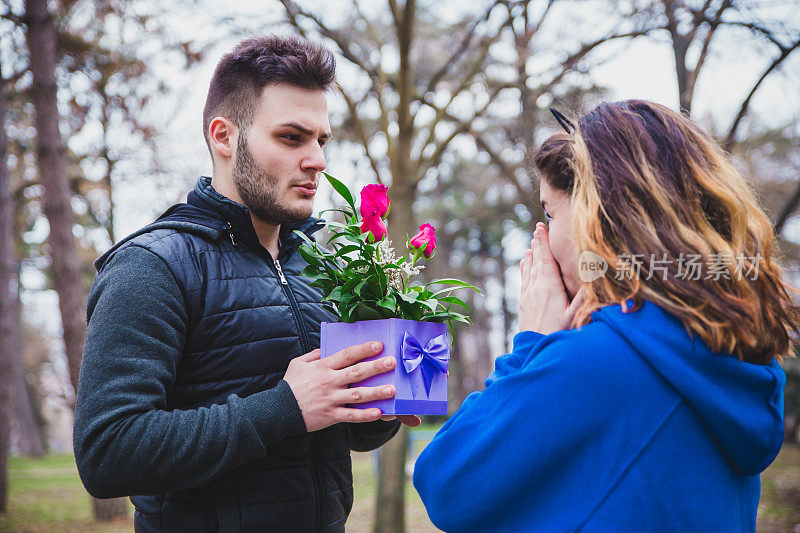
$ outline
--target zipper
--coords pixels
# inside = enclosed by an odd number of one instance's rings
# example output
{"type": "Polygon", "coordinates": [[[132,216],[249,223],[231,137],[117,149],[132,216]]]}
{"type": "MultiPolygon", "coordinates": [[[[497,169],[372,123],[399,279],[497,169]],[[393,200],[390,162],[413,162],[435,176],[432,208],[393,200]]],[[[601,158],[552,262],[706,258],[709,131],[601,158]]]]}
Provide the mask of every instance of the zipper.
{"type": "Polygon", "coordinates": [[[302,320],[302,314],[293,292],[283,272],[282,267],[278,259],[272,259],[268,251],[266,254],[272,261],[272,265],[288,299],[293,316],[295,317],[300,334],[301,346],[304,352],[307,353],[311,351],[310,346],[310,341],[302,320]]]}
{"type": "Polygon", "coordinates": [[[232,223],[228,222],[225,228],[226,229],[231,242],[233,246],[237,246],[238,244],[235,239],[235,236],[233,230],[232,223]]]}
{"type": "Polygon", "coordinates": [[[280,263],[278,259],[274,259],[274,264],[275,266],[280,280],[283,285],[288,286],[288,283],[285,277],[280,263]]]}
{"type": "MultiPolygon", "coordinates": [[[[324,531],[324,520],[325,498],[323,485],[321,477],[319,435],[317,431],[311,434],[310,446],[311,456],[311,468],[316,500],[316,529],[321,533],[324,531]]],[[[302,316],[292,290],[287,281],[279,260],[276,257],[273,261],[273,265],[289,301],[292,312],[297,318],[297,322],[301,337],[301,345],[305,353],[310,352],[310,343],[304,326],[302,320],[302,316]]]]}
{"type": "MultiPolygon", "coordinates": [[[[302,315],[292,290],[286,278],[278,258],[273,259],[267,250],[260,246],[262,256],[267,264],[272,266],[281,284],[290,305],[291,312],[296,321],[300,334],[301,347],[304,353],[310,352],[310,341],[302,320],[302,315]]],[[[325,507],[323,483],[321,478],[319,433],[314,431],[311,435],[310,443],[312,476],[317,504],[316,509],[316,528],[320,533],[324,532],[324,511],[325,507]]],[[[226,228],[233,246],[237,246],[232,226],[229,222],[226,228]]]]}

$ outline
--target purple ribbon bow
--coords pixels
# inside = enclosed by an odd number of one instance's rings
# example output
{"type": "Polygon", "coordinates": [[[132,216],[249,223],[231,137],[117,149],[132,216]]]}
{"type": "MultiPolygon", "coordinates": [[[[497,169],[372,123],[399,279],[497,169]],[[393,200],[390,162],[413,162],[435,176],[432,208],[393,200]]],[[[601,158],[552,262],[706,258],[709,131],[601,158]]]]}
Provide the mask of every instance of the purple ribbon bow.
{"type": "Polygon", "coordinates": [[[436,371],[446,373],[448,369],[450,356],[445,333],[429,340],[424,349],[412,333],[405,332],[402,344],[402,360],[405,371],[409,374],[420,366],[426,391],[429,396],[432,381],[436,371]]]}

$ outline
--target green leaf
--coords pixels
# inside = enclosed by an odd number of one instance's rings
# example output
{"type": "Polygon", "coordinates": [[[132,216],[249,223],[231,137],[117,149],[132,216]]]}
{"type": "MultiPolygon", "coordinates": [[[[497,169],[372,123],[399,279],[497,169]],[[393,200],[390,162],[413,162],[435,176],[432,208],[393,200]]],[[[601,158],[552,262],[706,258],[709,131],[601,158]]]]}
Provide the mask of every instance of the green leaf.
{"type": "Polygon", "coordinates": [[[338,249],[334,255],[336,257],[340,257],[352,252],[360,250],[360,247],[357,245],[346,245],[338,249]]]}
{"type": "MultiPolygon", "coordinates": [[[[324,214],[330,212],[335,212],[342,213],[345,217],[346,220],[355,220],[356,217],[354,212],[348,209],[330,208],[331,209],[326,209],[319,212],[320,217],[324,214]]],[[[326,222],[326,226],[331,227],[346,227],[345,225],[334,221],[326,222]]]]}
{"type": "Polygon", "coordinates": [[[355,287],[357,285],[363,281],[359,278],[352,278],[347,280],[343,286],[343,291],[352,294],[355,287]]]}
{"type": "Polygon", "coordinates": [[[450,320],[467,324],[472,324],[467,315],[462,314],[453,312],[444,312],[444,311],[429,315],[425,315],[422,320],[427,321],[441,321],[450,320]]]}
{"type": "Polygon", "coordinates": [[[411,303],[403,299],[401,294],[401,299],[397,300],[399,313],[400,312],[403,317],[411,320],[420,321],[423,314],[422,308],[415,303],[411,303]]]}
{"type": "Polygon", "coordinates": [[[361,234],[357,236],[347,233],[348,234],[344,234],[344,238],[352,242],[359,243],[363,243],[365,242],[365,238],[363,237],[367,234],[361,234]]]}
{"type": "Polygon", "coordinates": [[[307,245],[313,248],[315,248],[316,247],[316,243],[306,234],[301,231],[297,230],[294,230],[293,233],[300,237],[307,245]]]}
{"type": "Polygon", "coordinates": [[[456,279],[449,278],[447,279],[435,280],[426,284],[425,287],[426,288],[430,286],[439,284],[444,285],[455,285],[461,287],[468,288],[480,293],[480,290],[476,287],[470,284],[460,280],[456,279]]]}
{"type": "Polygon", "coordinates": [[[439,304],[438,300],[434,299],[420,299],[416,302],[426,307],[431,310],[429,311],[435,312],[437,311],[439,304]]]}
{"type": "Polygon", "coordinates": [[[324,294],[329,294],[333,290],[336,285],[329,280],[315,280],[310,283],[309,286],[320,288],[324,294]]]}
{"type": "Polygon", "coordinates": [[[386,294],[388,287],[388,277],[384,269],[377,266],[375,268],[377,274],[378,288],[378,294],[381,295],[386,294]]]}
{"type": "Polygon", "coordinates": [[[330,228],[337,230],[342,230],[347,232],[351,232],[355,229],[355,233],[360,233],[360,225],[355,218],[353,222],[343,223],[332,221],[327,223],[326,226],[330,231],[334,231],[330,228]]]}
{"type": "Polygon", "coordinates": [[[418,298],[418,294],[416,293],[410,293],[412,294],[404,293],[399,293],[398,295],[402,300],[412,304],[416,303],[416,302],[418,298]]]}
{"type": "Polygon", "coordinates": [[[449,292],[466,288],[470,288],[479,294],[481,294],[480,290],[473,286],[467,284],[459,286],[451,287],[447,287],[439,290],[433,293],[433,296],[435,296],[449,292]]]}
{"type": "Polygon", "coordinates": [[[380,281],[376,276],[370,276],[365,279],[365,285],[362,291],[362,296],[364,290],[375,299],[381,298],[386,294],[380,281]]]}
{"type": "Polygon", "coordinates": [[[355,212],[355,203],[352,195],[347,187],[340,181],[329,174],[324,172],[322,173],[329,181],[336,192],[345,199],[345,200],[351,207],[355,212]]]}
{"type": "Polygon", "coordinates": [[[459,298],[452,296],[444,296],[439,298],[439,302],[444,302],[453,305],[458,305],[462,307],[467,310],[469,310],[468,305],[464,301],[459,298]]]}
{"type": "Polygon", "coordinates": [[[342,286],[338,286],[333,288],[330,292],[327,297],[328,300],[334,301],[338,301],[342,299],[342,286]]]}
{"type": "Polygon", "coordinates": [[[370,267],[372,263],[363,259],[356,259],[348,262],[346,269],[349,272],[353,271],[359,268],[370,267]]]}
{"type": "Polygon", "coordinates": [[[324,267],[322,260],[315,254],[307,249],[301,246],[298,250],[300,254],[307,263],[316,267],[324,267]]]}
{"type": "Polygon", "coordinates": [[[379,306],[387,308],[393,311],[395,311],[397,307],[397,303],[395,294],[390,294],[380,299],[377,303],[379,306]]]}
{"type": "Polygon", "coordinates": [[[367,277],[366,279],[362,279],[352,290],[352,293],[357,296],[363,299],[364,294],[362,294],[365,290],[365,288],[369,280],[367,277]]]}
{"type": "Polygon", "coordinates": [[[380,319],[384,318],[381,313],[377,310],[370,307],[362,303],[358,303],[353,310],[351,317],[356,318],[356,320],[369,320],[380,319]]]}

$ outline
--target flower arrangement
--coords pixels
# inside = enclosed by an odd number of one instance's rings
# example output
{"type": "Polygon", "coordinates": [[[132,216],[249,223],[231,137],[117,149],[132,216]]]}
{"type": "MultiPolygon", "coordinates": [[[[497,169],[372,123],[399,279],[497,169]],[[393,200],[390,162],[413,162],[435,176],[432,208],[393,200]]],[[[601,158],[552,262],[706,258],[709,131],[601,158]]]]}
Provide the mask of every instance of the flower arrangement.
{"type": "Polygon", "coordinates": [[[304,241],[299,251],[308,264],[303,274],[312,279],[312,285],[320,288],[324,294],[324,300],[340,317],[342,322],[350,323],[367,320],[398,318],[422,322],[447,322],[451,328],[454,322],[469,323],[467,304],[461,299],[452,295],[452,291],[464,288],[480,292],[476,287],[457,279],[440,279],[424,284],[413,281],[424,267],[420,260],[433,258],[435,251],[435,228],[430,224],[421,224],[419,233],[406,240],[406,250],[399,257],[389,239],[385,220],[391,208],[386,185],[374,184],[365,186],[360,193],[360,205],[357,211],[353,195],[344,184],[327,173],[323,173],[334,189],[347,202],[344,208],[327,210],[342,213],[345,222],[327,222],[332,236],[323,247],[300,232],[296,232],[304,241]]]}

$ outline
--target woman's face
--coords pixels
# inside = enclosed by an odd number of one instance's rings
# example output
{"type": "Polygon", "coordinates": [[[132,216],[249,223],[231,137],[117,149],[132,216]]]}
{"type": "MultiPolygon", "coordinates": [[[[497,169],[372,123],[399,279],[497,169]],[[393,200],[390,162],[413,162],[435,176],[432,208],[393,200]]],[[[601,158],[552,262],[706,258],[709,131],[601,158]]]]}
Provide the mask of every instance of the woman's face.
{"type": "Polygon", "coordinates": [[[567,295],[570,300],[575,296],[581,285],[577,272],[578,262],[577,252],[572,239],[572,221],[570,197],[565,193],[550,186],[544,178],[540,183],[540,201],[545,211],[548,221],[549,244],[553,255],[559,267],[567,295]]]}

